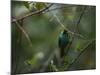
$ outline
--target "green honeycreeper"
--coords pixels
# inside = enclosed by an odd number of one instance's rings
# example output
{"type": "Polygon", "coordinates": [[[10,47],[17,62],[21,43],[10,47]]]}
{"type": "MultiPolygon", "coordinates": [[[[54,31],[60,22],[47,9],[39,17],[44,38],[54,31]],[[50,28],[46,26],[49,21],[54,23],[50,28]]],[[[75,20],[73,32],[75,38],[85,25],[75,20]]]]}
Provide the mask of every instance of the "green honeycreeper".
{"type": "Polygon", "coordinates": [[[64,51],[69,42],[69,38],[67,30],[64,29],[60,34],[58,41],[58,45],[60,49],[60,55],[61,59],[65,54],[65,51],[64,51]]]}

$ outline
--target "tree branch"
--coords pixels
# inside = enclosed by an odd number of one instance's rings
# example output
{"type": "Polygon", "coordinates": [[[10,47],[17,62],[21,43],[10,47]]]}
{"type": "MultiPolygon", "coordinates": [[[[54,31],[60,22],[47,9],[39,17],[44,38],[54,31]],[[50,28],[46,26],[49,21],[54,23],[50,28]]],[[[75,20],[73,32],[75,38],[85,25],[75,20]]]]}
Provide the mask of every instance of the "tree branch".
{"type": "MultiPolygon", "coordinates": [[[[83,11],[82,11],[77,23],[75,26],[74,32],[72,33],[76,33],[77,28],[83,16],[86,9],[86,7],[84,7],[83,11]]],[[[72,43],[74,39],[75,35],[72,35],[72,39],[70,43],[69,44],[69,48],[72,43]]],[[[82,37],[84,36],[79,35],[84,39],[86,39],[82,37]]]]}
{"type": "Polygon", "coordinates": [[[81,37],[83,40],[84,38],[85,37],[81,35],[71,31],[67,28],[65,27],[63,23],[61,23],[60,19],[55,15],[57,14],[53,14],[56,19],[61,26],[63,28],[73,35],[81,37]]]}
{"type": "Polygon", "coordinates": [[[16,19],[13,19],[12,22],[15,22],[20,20],[31,16],[36,14],[40,14],[44,11],[45,11],[50,8],[53,4],[50,4],[50,5],[38,11],[32,12],[24,16],[20,17],[16,19]]]}
{"type": "Polygon", "coordinates": [[[76,32],[79,24],[84,14],[87,7],[85,6],[80,16],[78,21],[77,22],[75,29],[75,33],[76,32]]]}
{"type": "Polygon", "coordinates": [[[67,70],[77,61],[82,54],[83,53],[84,53],[89,46],[95,41],[95,39],[93,40],[87,44],[84,48],[82,48],[80,53],[79,54],[74,60],[74,61],[70,64],[69,65],[67,68],[67,70]]]}
{"type": "Polygon", "coordinates": [[[17,26],[23,33],[30,44],[31,48],[32,47],[32,43],[30,38],[26,31],[23,29],[17,21],[15,21],[15,22],[17,26]]]}
{"type": "MultiPolygon", "coordinates": [[[[86,7],[84,7],[83,11],[82,11],[77,23],[75,26],[74,32],[72,33],[76,33],[77,28],[80,22],[80,21],[82,18],[86,9],[86,7]]],[[[69,49],[74,39],[75,35],[72,35],[72,38],[67,47],[68,50],[66,51],[67,55],[68,53],[70,49],[69,49]]],[[[85,39],[83,36],[79,35],[80,36],[84,39],[85,39]]]]}
{"type": "Polygon", "coordinates": [[[53,8],[44,12],[44,13],[49,12],[56,11],[54,10],[61,9],[66,9],[68,7],[73,7],[73,5],[68,5],[70,6],[64,6],[53,8]]]}
{"type": "MultiPolygon", "coordinates": [[[[78,26],[83,16],[86,9],[86,7],[84,7],[83,11],[82,11],[80,16],[78,20],[76,25],[75,26],[74,33],[76,33],[78,26]]],[[[71,37],[74,38],[74,37],[75,36],[71,37]]]]}
{"type": "Polygon", "coordinates": [[[55,64],[54,66],[53,59],[50,64],[50,65],[55,72],[58,72],[59,71],[56,66],[55,64]]]}
{"type": "Polygon", "coordinates": [[[53,59],[55,55],[56,50],[54,50],[50,55],[48,59],[46,61],[42,66],[43,66],[40,71],[40,72],[44,72],[48,65],[49,64],[50,64],[53,70],[57,72],[58,71],[59,71],[57,67],[56,66],[55,64],[54,66],[53,59]]]}

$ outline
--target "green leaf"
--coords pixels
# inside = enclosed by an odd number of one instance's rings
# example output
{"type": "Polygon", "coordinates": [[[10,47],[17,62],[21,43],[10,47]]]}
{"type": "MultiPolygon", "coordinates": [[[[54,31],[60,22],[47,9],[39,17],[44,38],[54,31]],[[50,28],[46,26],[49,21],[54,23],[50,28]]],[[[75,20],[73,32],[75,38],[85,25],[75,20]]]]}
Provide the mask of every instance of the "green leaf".
{"type": "Polygon", "coordinates": [[[82,43],[78,40],[76,44],[75,51],[80,51],[81,44],[82,43]]]}
{"type": "Polygon", "coordinates": [[[37,58],[33,56],[31,59],[27,59],[24,63],[27,65],[30,65],[35,67],[35,68],[40,66],[40,63],[39,63],[37,58]]]}
{"type": "Polygon", "coordinates": [[[33,6],[37,9],[40,10],[44,8],[46,6],[45,3],[37,3],[33,6]]]}
{"type": "Polygon", "coordinates": [[[28,10],[29,8],[30,7],[28,2],[24,2],[24,5],[28,10]]]}

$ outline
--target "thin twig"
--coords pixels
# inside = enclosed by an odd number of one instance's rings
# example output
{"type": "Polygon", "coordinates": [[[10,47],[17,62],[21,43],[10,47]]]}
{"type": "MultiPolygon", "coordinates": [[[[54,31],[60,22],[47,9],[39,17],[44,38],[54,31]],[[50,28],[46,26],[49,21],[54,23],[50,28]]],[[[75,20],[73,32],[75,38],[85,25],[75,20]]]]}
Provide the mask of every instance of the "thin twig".
{"type": "MultiPolygon", "coordinates": [[[[78,26],[83,16],[86,9],[86,7],[84,7],[83,11],[82,11],[77,23],[75,26],[74,33],[76,33],[77,29],[78,26]]],[[[71,45],[73,41],[75,36],[73,35],[72,34],[72,39],[70,43],[68,44],[71,45]]],[[[83,39],[83,36],[82,37],[83,39]]],[[[85,38],[84,37],[84,39],[85,39],[85,38]]]]}
{"type": "MultiPolygon", "coordinates": [[[[20,34],[18,34],[18,39],[17,43],[18,43],[17,47],[20,49],[21,48],[22,36],[22,32],[16,32],[20,34]]],[[[14,59],[18,62],[15,64],[14,73],[13,71],[14,74],[20,72],[17,70],[19,66],[18,66],[20,58],[20,54],[19,56],[18,54],[17,59],[14,59]]],[[[23,20],[24,19],[20,20],[20,25],[22,28],[23,24],[23,20]]],[[[15,49],[16,49],[16,48],[15,47],[15,49]]]]}
{"type": "Polygon", "coordinates": [[[40,72],[44,72],[45,69],[53,58],[54,56],[54,52],[53,52],[48,59],[43,65],[43,67],[40,71],[40,72]]]}
{"type": "Polygon", "coordinates": [[[30,38],[28,34],[20,25],[16,20],[15,22],[18,27],[23,33],[30,44],[31,48],[32,47],[32,43],[30,38]]]}
{"type": "Polygon", "coordinates": [[[61,27],[65,29],[67,28],[63,25],[65,24],[62,24],[58,17],[57,18],[56,14],[53,13],[53,15],[61,26],[61,27]]]}
{"type": "MultiPolygon", "coordinates": [[[[86,9],[86,7],[84,7],[83,11],[82,11],[80,16],[78,20],[76,25],[75,26],[74,32],[76,33],[76,31],[81,20],[83,16],[86,9]]],[[[72,39],[70,43],[69,42],[69,47],[71,45],[74,39],[74,35],[72,35],[72,39]]],[[[72,62],[68,67],[67,69],[73,64],[72,62]]],[[[79,53],[79,55],[80,55],[80,54],[79,53]]],[[[76,59],[75,60],[76,62],[76,59]]]]}
{"type": "Polygon", "coordinates": [[[83,53],[87,50],[87,49],[95,40],[96,39],[93,40],[87,44],[84,48],[82,48],[80,53],[79,54],[74,60],[70,65],[69,63],[69,67],[68,65],[67,70],[77,61],[82,54],[83,53]]]}
{"type": "Polygon", "coordinates": [[[20,17],[16,19],[13,19],[12,22],[15,22],[19,20],[24,19],[28,17],[36,14],[40,14],[44,11],[45,11],[50,8],[53,4],[50,4],[50,5],[38,11],[32,12],[31,12],[28,14],[24,16],[20,17]]]}
{"type": "Polygon", "coordinates": [[[44,13],[49,12],[51,12],[59,9],[62,10],[60,9],[65,9],[69,7],[73,7],[75,5],[71,5],[67,6],[63,6],[50,9],[44,12],[44,13]]]}
{"type": "Polygon", "coordinates": [[[56,19],[58,21],[59,25],[61,25],[62,28],[66,30],[73,35],[81,37],[83,39],[85,39],[84,36],[81,35],[71,31],[67,28],[65,27],[63,23],[61,23],[60,19],[55,15],[57,14],[53,14],[53,15],[56,19]]]}
{"type": "MultiPolygon", "coordinates": [[[[77,37],[78,36],[79,36],[83,38],[83,36],[79,34],[77,34],[76,33],[76,30],[80,22],[80,20],[81,20],[86,9],[86,7],[85,7],[81,14],[77,23],[75,26],[74,32],[72,32],[65,27],[61,22],[58,17],[54,14],[54,16],[57,20],[58,22],[61,26],[63,28],[69,32],[69,33],[74,34],[76,34],[77,37]]],[[[74,41],[74,37],[75,35],[74,35],[72,35],[72,39],[71,42],[70,42],[68,47],[70,47],[70,44],[71,46],[73,39],[74,41]]],[[[79,57],[81,54],[80,52],[79,57]]],[[[65,52],[68,53],[68,52],[69,51],[65,52]]],[[[77,60],[76,58],[75,61],[77,60]]],[[[71,65],[73,64],[72,62],[71,65]]],[[[69,66],[70,68],[70,65],[69,66]]]]}
{"type": "MultiPolygon", "coordinates": [[[[76,33],[78,26],[83,16],[86,9],[86,7],[84,7],[83,11],[82,11],[77,23],[75,26],[74,33],[76,33]]],[[[70,46],[71,45],[73,41],[75,36],[73,35],[72,34],[72,39],[69,44],[69,48],[70,46]]],[[[82,37],[83,37],[83,36],[82,35],[82,37]]],[[[84,39],[85,39],[85,38],[84,37],[84,39]]]]}
{"type": "Polygon", "coordinates": [[[56,66],[57,65],[54,65],[53,61],[52,63],[53,59],[50,64],[50,65],[55,72],[58,72],[59,71],[56,66]]]}
{"type": "Polygon", "coordinates": [[[54,50],[51,54],[47,60],[43,65],[43,66],[40,71],[40,72],[44,72],[46,68],[48,65],[48,63],[49,65],[51,61],[54,57],[55,53],[56,50],[54,50]]]}
{"type": "MultiPolygon", "coordinates": [[[[77,23],[75,26],[74,33],[76,33],[78,26],[83,16],[86,9],[86,7],[84,7],[83,11],[82,11],[77,23]]],[[[72,42],[74,39],[74,35],[72,35],[72,39],[70,43],[71,45],[72,43],[72,42]]]]}
{"type": "Polygon", "coordinates": [[[79,24],[84,14],[87,7],[85,6],[82,12],[76,25],[75,32],[76,32],[79,24]]]}
{"type": "MultiPolygon", "coordinates": [[[[84,7],[83,11],[82,11],[80,16],[78,20],[76,25],[75,26],[74,33],[76,33],[78,26],[83,16],[86,9],[86,7],[84,7]]],[[[74,38],[74,34],[72,37],[72,41],[74,38]]],[[[82,38],[84,37],[80,35],[82,38]]]]}

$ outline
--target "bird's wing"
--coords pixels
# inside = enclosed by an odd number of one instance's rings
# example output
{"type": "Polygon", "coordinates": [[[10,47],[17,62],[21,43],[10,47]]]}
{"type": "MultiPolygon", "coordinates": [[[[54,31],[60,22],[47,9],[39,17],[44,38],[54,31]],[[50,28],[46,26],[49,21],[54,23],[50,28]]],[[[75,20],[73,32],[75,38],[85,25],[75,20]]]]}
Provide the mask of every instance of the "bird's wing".
{"type": "Polygon", "coordinates": [[[61,48],[61,38],[59,36],[58,43],[59,48],[61,48]]]}

